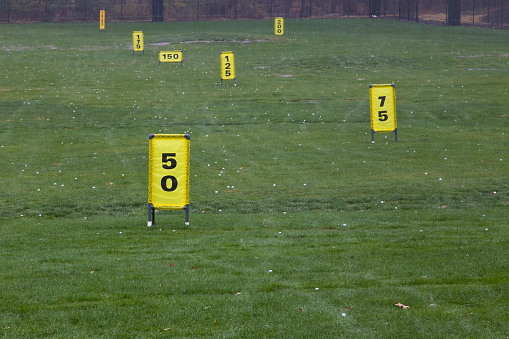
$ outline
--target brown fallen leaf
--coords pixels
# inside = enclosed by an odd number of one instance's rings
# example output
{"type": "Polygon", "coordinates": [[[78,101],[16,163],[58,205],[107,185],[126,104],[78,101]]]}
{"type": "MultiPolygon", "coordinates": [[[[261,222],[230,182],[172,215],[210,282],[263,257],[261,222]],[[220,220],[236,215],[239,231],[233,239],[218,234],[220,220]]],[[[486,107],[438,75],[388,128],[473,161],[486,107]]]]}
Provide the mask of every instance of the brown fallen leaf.
{"type": "Polygon", "coordinates": [[[398,303],[394,305],[403,308],[401,309],[406,309],[410,308],[410,307],[401,303],[398,303]]]}

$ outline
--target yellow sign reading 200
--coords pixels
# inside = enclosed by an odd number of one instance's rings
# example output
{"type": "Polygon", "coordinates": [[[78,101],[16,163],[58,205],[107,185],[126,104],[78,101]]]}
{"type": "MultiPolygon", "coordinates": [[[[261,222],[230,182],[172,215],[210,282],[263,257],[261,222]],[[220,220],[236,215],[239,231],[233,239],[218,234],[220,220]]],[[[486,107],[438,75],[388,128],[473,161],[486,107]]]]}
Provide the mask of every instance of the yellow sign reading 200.
{"type": "Polygon", "coordinates": [[[281,17],[276,17],[275,20],[275,28],[274,26],[275,35],[283,35],[284,33],[284,19],[281,17]]]}
{"type": "Polygon", "coordinates": [[[395,138],[397,141],[397,133],[395,93],[395,89],[393,84],[380,84],[378,85],[374,84],[370,86],[370,111],[371,119],[372,141],[374,141],[374,132],[395,132],[395,138]]]}
{"type": "Polygon", "coordinates": [[[189,204],[189,169],[190,137],[186,134],[151,134],[149,138],[149,203],[153,208],[170,210],[187,209],[189,204]]]}
{"type": "Polygon", "coordinates": [[[141,31],[133,31],[132,38],[133,36],[133,53],[136,51],[144,51],[144,43],[143,32],[141,31]]]}

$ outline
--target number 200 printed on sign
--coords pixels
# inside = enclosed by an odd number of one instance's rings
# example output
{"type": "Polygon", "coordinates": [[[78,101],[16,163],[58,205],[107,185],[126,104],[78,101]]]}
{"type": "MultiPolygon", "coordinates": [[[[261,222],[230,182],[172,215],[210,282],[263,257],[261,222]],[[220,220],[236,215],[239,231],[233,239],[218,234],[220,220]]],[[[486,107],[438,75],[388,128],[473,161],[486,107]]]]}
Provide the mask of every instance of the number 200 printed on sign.
{"type": "Polygon", "coordinates": [[[275,25],[274,29],[275,31],[275,35],[283,35],[284,33],[284,20],[282,17],[279,17],[275,18],[275,25]]]}
{"type": "Polygon", "coordinates": [[[171,210],[182,209],[189,204],[189,151],[190,139],[188,135],[184,134],[155,134],[150,136],[149,141],[149,201],[155,208],[171,210]]]}

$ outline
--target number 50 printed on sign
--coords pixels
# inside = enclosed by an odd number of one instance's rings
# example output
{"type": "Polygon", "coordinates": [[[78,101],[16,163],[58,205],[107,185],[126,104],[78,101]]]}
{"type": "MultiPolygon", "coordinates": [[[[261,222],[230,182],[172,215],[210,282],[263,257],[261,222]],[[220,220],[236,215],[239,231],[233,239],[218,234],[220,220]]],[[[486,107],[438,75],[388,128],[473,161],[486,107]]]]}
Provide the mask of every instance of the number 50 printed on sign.
{"type": "Polygon", "coordinates": [[[396,120],[395,97],[395,91],[394,84],[374,84],[370,86],[370,110],[371,120],[372,142],[374,142],[374,132],[395,132],[395,139],[397,142],[397,125],[396,120]]]}
{"type": "Polygon", "coordinates": [[[186,134],[150,134],[149,139],[149,215],[148,226],[152,226],[155,214],[155,209],[166,210],[177,210],[182,209],[186,210],[186,224],[189,224],[189,167],[190,137],[186,134]]]}

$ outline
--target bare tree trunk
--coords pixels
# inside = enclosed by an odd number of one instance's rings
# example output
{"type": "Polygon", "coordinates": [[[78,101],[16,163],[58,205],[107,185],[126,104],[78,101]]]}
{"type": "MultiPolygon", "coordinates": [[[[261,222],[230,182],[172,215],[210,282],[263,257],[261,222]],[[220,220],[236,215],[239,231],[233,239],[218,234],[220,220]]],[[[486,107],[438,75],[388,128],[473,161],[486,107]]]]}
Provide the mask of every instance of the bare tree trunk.
{"type": "Polygon", "coordinates": [[[155,22],[160,22],[164,21],[164,1],[162,0],[152,0],[152,21],[155,22]]]}
{"type": "Polygon", "coordinates": [[[460,25],[461,21],[461,0],[448,0],[448,7],[447,24],[453,26],[460,25]]]}

